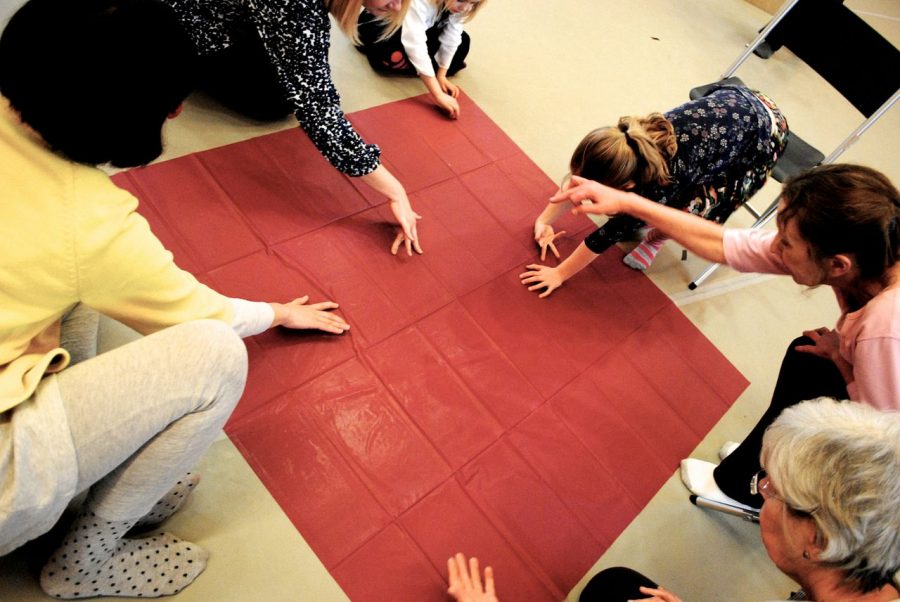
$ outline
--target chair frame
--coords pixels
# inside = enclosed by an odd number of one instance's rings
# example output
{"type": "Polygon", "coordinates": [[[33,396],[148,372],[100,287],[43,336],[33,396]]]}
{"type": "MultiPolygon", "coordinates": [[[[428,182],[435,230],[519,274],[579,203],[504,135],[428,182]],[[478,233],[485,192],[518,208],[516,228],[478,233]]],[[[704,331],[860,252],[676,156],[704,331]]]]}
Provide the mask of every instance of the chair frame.
{"type": "MultiPolygon", "coordinates": [[[[896,90],[893,95],[855,129],[829,154],[818,164],[822,165],[832,163],[854,144],[871,126],[894,106],[900,97],[900,90],[896,90]]],[[[738,69],[764,40],[771,31],[800,0],[788,0],[782,5],[769,22],[759,33],[753,41],[749,43],[744,51],[721,76],[720,81],[732,77],[738,69]]],[[[743,205],[757,219],[750,228],[760,228],[769,223],[776,213],[779,199],[776,198],[764,211],[760,212],[748,204],[743,205]]],[[[697,289],[721,264],[711,264],[687,285],[690,290],[697,289]]]]}

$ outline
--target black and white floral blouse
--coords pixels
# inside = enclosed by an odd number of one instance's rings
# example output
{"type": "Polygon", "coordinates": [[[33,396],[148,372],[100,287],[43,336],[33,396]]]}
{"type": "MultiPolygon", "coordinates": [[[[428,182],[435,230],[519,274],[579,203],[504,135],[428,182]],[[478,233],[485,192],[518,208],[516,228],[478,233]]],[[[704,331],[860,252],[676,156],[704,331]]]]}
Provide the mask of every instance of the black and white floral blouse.
{"type": "Polygon", "coordinates": [[[330,43],[330,20],[322,0],[165,0],[176,12],[202,55],[215,53],[228,47],[231,43],[229,32],[236,23],[252,23],[258,32],[300,125],[321,153],[340,171],[351,176],[365,175],[376,169],[380,162],[380,150],[376,145],[365,143],[346,118],[340,106],[340,97],[333,83],[328,58],[330,43]]]}

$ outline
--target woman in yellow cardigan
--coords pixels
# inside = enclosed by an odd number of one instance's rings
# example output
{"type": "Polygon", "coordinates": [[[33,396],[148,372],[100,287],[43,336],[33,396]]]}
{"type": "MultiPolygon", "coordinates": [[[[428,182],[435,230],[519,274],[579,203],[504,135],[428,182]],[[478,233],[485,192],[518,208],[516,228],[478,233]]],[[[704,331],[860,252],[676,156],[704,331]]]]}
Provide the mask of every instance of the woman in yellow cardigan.
{"type": "Polygon", "coordinates": [[[305,296],[285,304],[253,302],[222,296],[177,267],[136,210],[137,201],[94,166],[105,162],[127,167],[147,163],[161,153],[161,127],[190,90],[194,60],[192,45],[167,7],[154,0],[31,0],[12,18],[0,39],[0,256],[0,514],[0,556],[50,529],[76,494],[90,492],[69,534],[41,571],[41,587],[51,595],[64,599],[110,595],[153,597],[175,593],[192,582],[207,564],[204,550],[164,532],[141,540],[125,536],[135,524],[153,524],[172,514],[193,482],[180,480],[214,440],[243,391],[247,370],[246,351],[240,339],[276,326],[317,329],[339,335],[349,328],[330,301],[308,304],[305,296]],[[98,312],[120,321],[147,336],[109,352],[95,355],[98,312]]]}

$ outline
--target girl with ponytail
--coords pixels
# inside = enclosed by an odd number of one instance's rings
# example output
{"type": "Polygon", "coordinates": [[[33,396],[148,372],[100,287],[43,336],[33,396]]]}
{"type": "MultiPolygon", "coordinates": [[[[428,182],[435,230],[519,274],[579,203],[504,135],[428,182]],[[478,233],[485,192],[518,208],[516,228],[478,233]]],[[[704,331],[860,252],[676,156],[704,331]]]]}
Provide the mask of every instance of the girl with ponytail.
{"type": "MultiPolygon", "coordinates": [[[[763,94],[739,86],[722,86],[704,97],[687,103],[665,113],[653,113],[644,117],[621,117],[616,126],[599,128],[587,134],[574,150],[570,163],[570,174],[618,189],[631,191],[664,205],[685,210],[720,224],[762,187],[784,148],[788,129],[786,120],[775,104],[763,94]]],[[[573,254],[556,267],[531,264],[521,276],[523,284],[545,297],[615,243],[632,238],[645,223],[634,217],[623,215],[614,217],[586,238],[573,254]]],[[[553,242],[559,235],[553,231],[552,224],[567,208],[563,205],[550,203],[535,221],[534,238],[541,250],[541,260],[545,260],[547,248],[559,257],[553,242]]],[[[643,240],[623,261],[632,268],[642,270],[648,267],[667,238],[651,227],[643,240]]]]}

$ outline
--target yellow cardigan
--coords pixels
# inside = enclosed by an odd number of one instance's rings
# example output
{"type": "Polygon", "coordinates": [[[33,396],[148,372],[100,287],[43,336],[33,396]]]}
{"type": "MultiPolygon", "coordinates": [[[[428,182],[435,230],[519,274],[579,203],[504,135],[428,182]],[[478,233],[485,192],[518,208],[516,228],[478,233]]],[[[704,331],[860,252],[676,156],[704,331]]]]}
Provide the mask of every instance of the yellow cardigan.
{"type": "Polygon", "coordinates": [[[114,185],[102,171],[66,160],[49,151],[27,128],[23,127],[5,99],[0,96],[0,413],[30,398],[43,375],[64,369],[70,360],[67,352],[59,346],[60,318],[79,301],[145,334],[190,320],[210,318],[231,322],[233,310],[227,298],[203,285],[173,263],[172,255],[152,233],[145,219],[136,213],[137,199],[114,185]]]}

